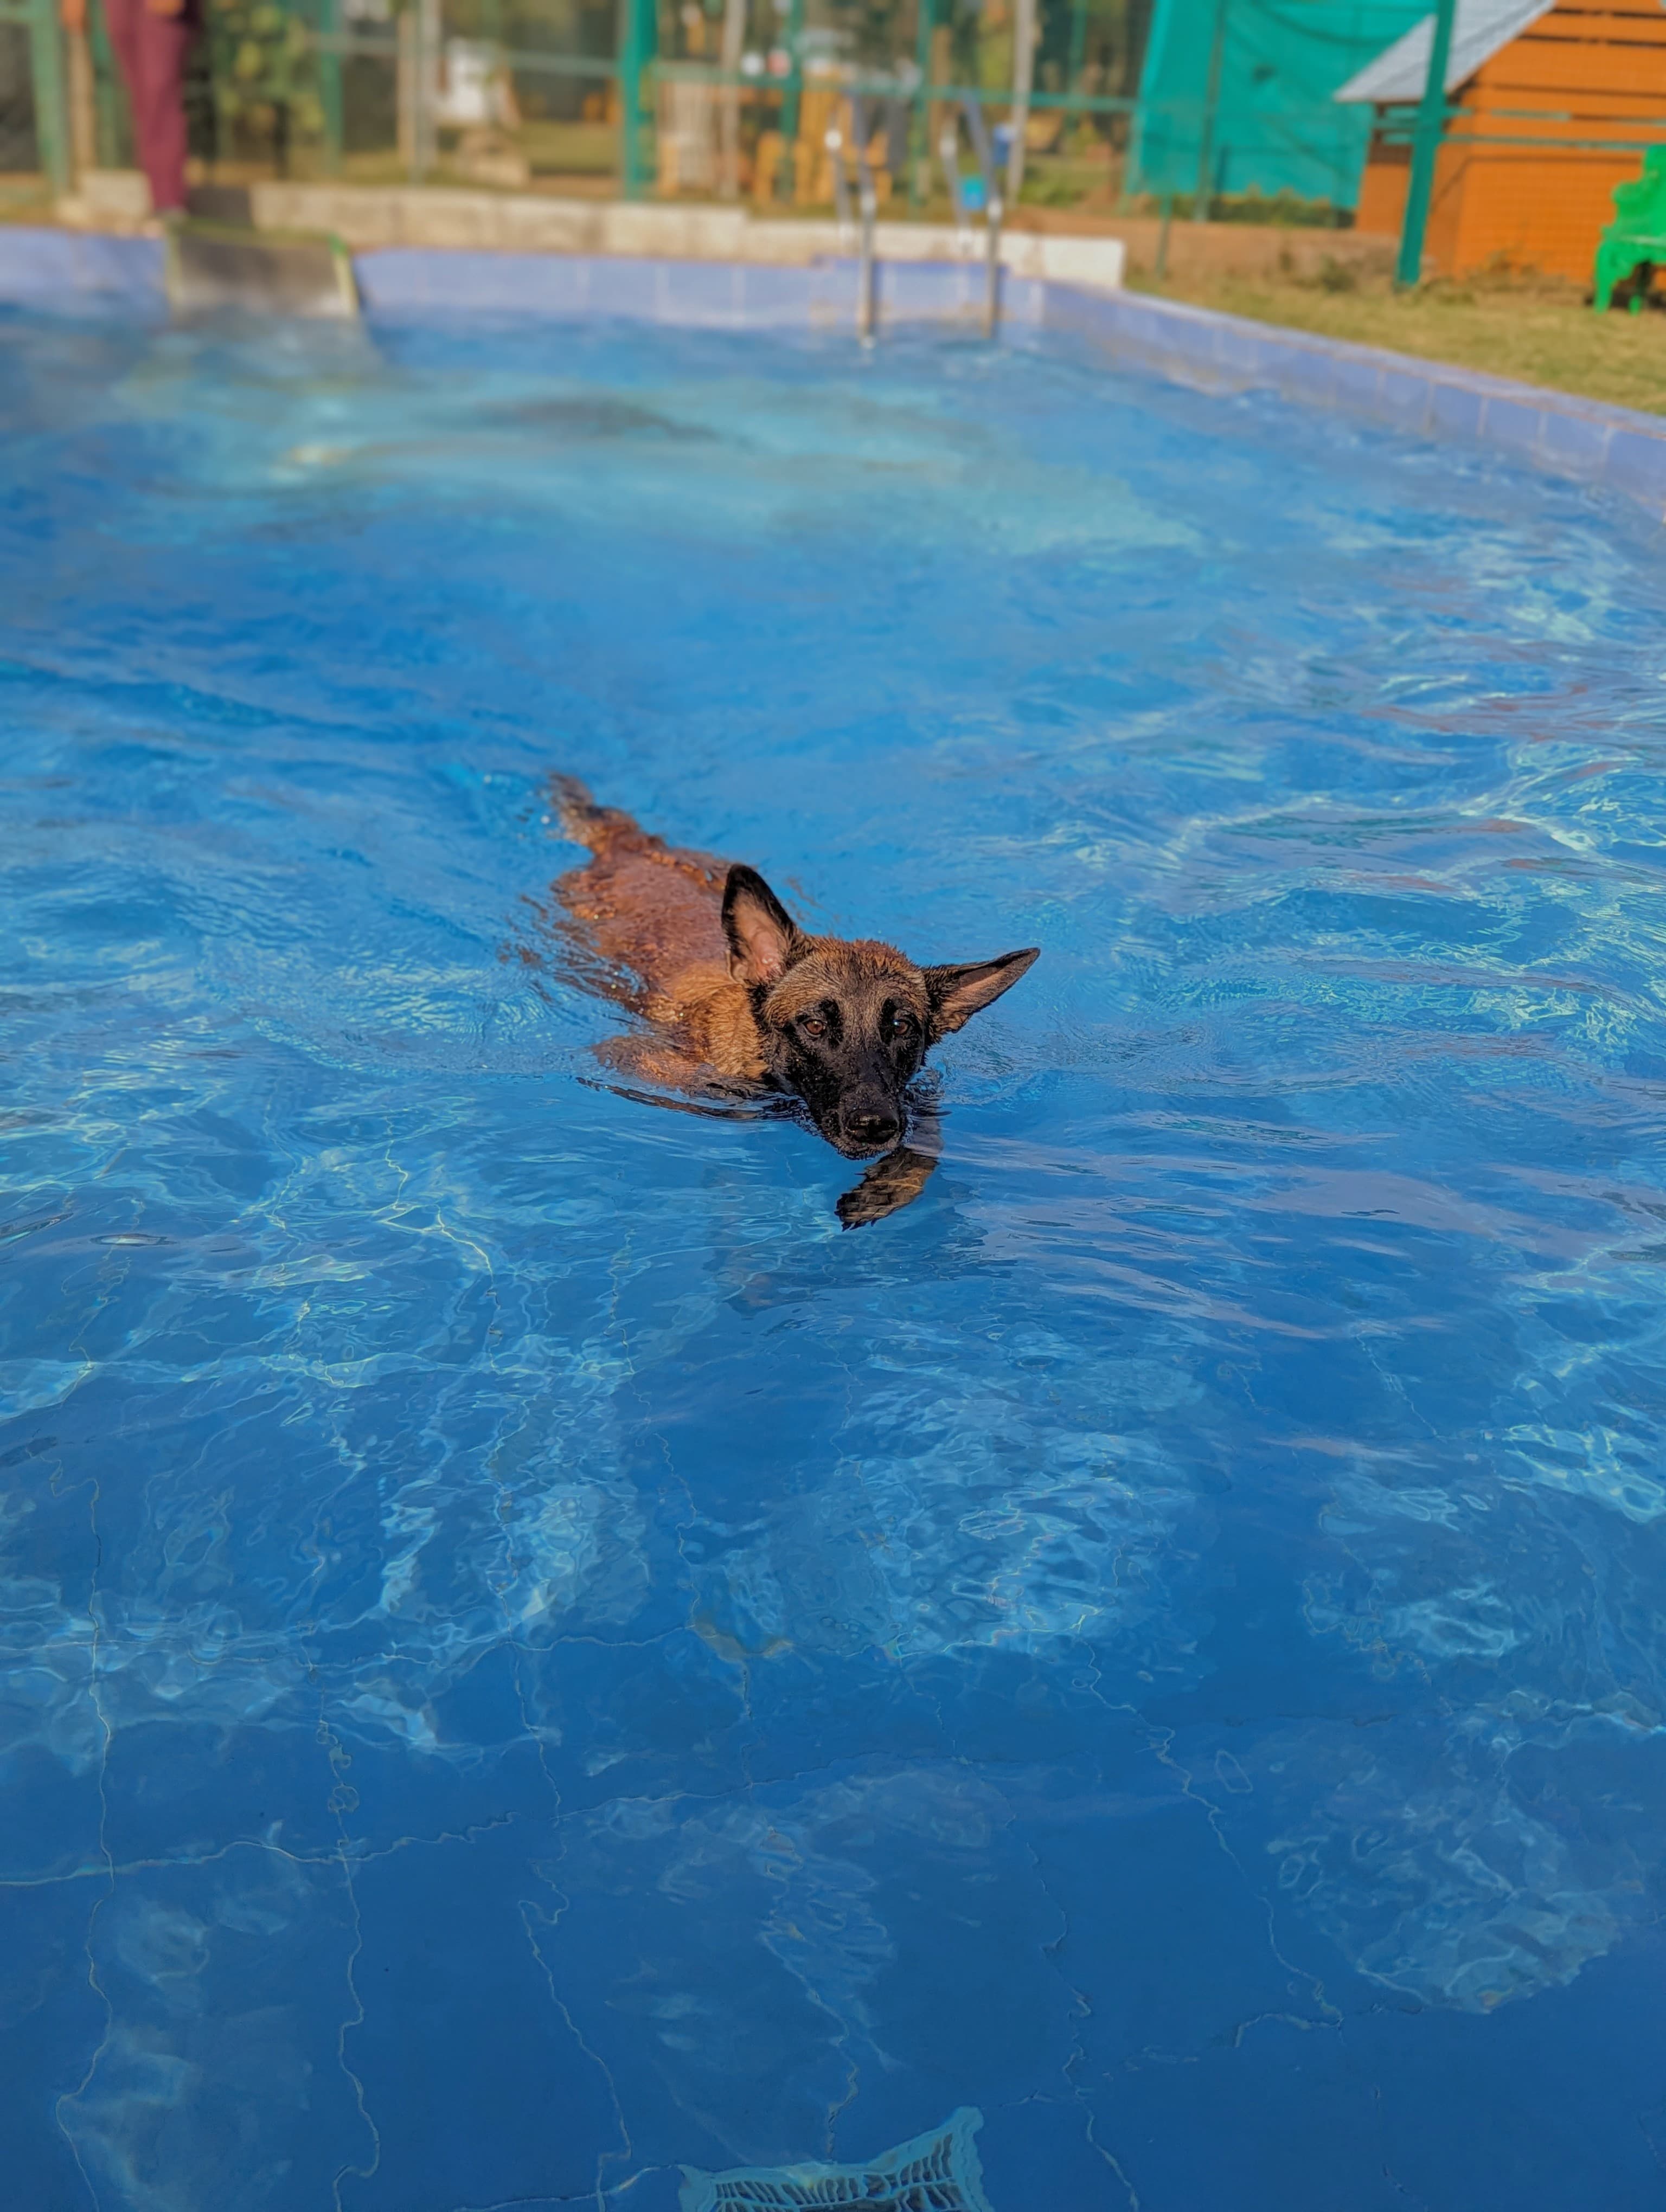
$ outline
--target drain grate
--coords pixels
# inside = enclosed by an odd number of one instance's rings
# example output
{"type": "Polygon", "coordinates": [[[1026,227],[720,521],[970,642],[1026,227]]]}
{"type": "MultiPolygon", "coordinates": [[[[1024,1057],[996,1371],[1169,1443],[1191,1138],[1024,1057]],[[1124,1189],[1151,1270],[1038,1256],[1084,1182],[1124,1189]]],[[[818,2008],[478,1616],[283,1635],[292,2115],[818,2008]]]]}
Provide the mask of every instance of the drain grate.
{"type": "Polygon", "coordinates": [[[861,2207],[863,2212],[992,2212],[982,2186],[982,2167],[972,2137],[982,2124],[982,2113],[973,2108],[960,2108],[943,2124],[872,2160],[854,2166],[806,2162],[785,2167],[739,2169],[715,2175],[685,2168],[680,2198],[681,2212],[835,2212],[840,2207],[861,2207]]]}

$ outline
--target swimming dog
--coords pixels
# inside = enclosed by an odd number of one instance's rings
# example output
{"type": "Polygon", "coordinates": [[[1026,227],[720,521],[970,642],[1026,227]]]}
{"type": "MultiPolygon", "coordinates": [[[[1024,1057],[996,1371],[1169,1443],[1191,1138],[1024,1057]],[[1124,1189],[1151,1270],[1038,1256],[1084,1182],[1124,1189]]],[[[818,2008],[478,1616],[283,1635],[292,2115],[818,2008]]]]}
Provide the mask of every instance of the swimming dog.
{"type": "Polygon", "coordinates": [[[564,833],[593,856],[553,886],[585,981],[646,1019],[648,1034],[613,1038],[597,1049],[609,1067],[694,1098],[781,1097],[796,1101],[821,1135],[847,1158],[873,1162],[862,1182],[839,1203],[846,1227],[873,1221],[917,1195],[935,1164],[929,1152],[906,1145],[910,1089],[931,1048],[1014,985],[1038,957],[1038,947],[965,963],[921,967],[885,942],[816,935],[802,931],[763,877],[750,866],[667,844],[619,811],[596,805],[581,783],[557,776],[551,789],[564,833]]]}

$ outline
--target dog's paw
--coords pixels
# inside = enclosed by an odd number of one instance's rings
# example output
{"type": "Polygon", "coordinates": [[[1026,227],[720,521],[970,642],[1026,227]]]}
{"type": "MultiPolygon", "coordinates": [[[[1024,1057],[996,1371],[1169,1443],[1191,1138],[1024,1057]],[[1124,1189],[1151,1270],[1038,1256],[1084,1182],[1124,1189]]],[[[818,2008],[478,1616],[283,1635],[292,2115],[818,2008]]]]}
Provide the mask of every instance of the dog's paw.
{"type": "Polygon", "coordinates": [[[903,1146],[872,1164],[857,1184],[841,1196],[835,1209],[842,1225],[848,1230],[870,1224],[909,1205],[920,1195],[938,1164],[933,1157],[903,1146]]]}

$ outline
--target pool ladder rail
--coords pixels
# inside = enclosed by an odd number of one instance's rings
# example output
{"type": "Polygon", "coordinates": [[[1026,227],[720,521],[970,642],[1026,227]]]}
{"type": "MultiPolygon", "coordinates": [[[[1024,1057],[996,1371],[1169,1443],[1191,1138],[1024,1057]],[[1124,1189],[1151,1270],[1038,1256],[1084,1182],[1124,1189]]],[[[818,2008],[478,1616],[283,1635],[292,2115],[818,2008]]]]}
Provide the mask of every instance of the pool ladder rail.
{"type": "Polygon", "coordinates": [[[994,339],[999,330],[1001,309],[1001,236],[1005,208],[1002,181],[1010,150],[1011,128],[1004,124],[990,130],[979,101],[968,98],[962,102],[962,112],[978,166],[977,173],[963,178],[959,165],[959,125],[952,119],[946,123],[939,140],[939,155],[945,174],[958,229],[970,251],[972,240],[974,215],[982,212],[985,227],[985,290],[982,330],[986,339],[994,339]]]}
{"type": "MultiPolygon", "coordinates": [[[[993,341],[999,331],[1001,309],[1001,239],[1005,205],[1002,182],[1010,149],[1011,131],[1006,125],[989,129],[978,100],[966,99],[962,110],[978,167],[977,174],[961,176],[959,124],[952,120],[940,135],[939,154],[945,173],[957,228],[970,252],[974,215],[982,212],[985,228],[985,289],[982,318],[983,337],[993,341]]],[[[873,345],[877,327],[876,189],[868,156],[869,133],[866,102],[854,94],[849,98],[851,146],[847,149],[843,131],[836,125],[827,130],[824,143],[831,160],[837,222],[842,246],[856,245],[858,258],[856,333],[865,349],[873,345]],[[854,156],[858,221],[852,222],[850,175],[854,156]]]]}
{"type": "MultiPolygon", "coordinates": [[[[868,156],[868,135],[866,104],[859,95],[850,97],[851,132],[856,173],[859,218],[856,326],[860,343],[866,348],[873,345],[877,319],[877,271],[874,248],[877,193],[868,156]]],[[[849,184],[842,131],[836,125],[827,130],[824,143],[832,161],[836,213],[842,243],[848,247],[852,241],[849,184]]]]}

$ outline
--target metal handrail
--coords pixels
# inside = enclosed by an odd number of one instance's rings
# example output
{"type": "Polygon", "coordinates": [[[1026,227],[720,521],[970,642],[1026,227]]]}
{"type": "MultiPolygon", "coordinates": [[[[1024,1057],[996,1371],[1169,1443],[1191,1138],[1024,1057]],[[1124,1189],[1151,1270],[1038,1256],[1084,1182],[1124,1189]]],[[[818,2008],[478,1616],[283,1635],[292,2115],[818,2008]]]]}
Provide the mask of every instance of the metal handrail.
{"type": "MultiPolygon", "coordinates": [[[[856,328],[859,340],[866,348],[873,345],[876,324],[876,266],[874,249],[874,225],[877,210],[877,191],[868,159],[866,111],[859,97],[851,98],[851,120],[858,187],[858,282],[856,328]]],[[[842,243],[849,243],[852,228],[843,134],[836,124],[827,130],[824,142],[833,162],[836,214],[842,243]]]]}
{"type": "Polygon", "coordinates": [[[859,339],[866,347],[873,344],[876,317],[876,268],[874,252],[874,228],[877,208],[877,192],[868,156],[868,135],[865,105],[859,95],[853,95],[850,103],[857,169],[860,233],[860,237],[857,325],[859,339]]]}
{"type": "MultiPolygon", "coordinates": [[[[998,331],[1000,311],[1000,240],[1004,213],[1002,182],[1005,163],[1001,130],[991,134],[979,105],[969,97],[960,110],[979,163],[983,188],[982,209],[986,234],[983,335],[992,340],[998,331]]],[[[939,138],[939,153],[945,172],[958,228],[970,240],[971,212],[959,168],[959,127],[957,122],[946,122],[939,138]]]]}

